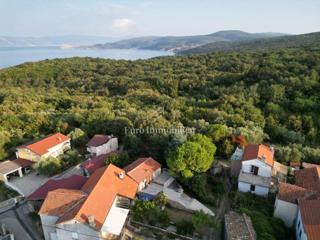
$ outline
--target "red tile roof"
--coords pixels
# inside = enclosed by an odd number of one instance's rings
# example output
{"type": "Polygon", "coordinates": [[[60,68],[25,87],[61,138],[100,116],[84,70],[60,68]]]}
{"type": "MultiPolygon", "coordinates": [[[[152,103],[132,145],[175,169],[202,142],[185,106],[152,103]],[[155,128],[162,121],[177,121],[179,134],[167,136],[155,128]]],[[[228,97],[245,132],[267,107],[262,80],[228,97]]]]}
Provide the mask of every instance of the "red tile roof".
{"type": "MultiPolygon", "coordinates": [[[[110,163],[107,167],[103,167],[95,171],[93,174],[84,185],[81,190],[88,194],[88,195],[83,203],[81,203],[81,207],[77,206],[67,211],[69,209],[65,209],[65,214],[58,219],[57,223],[60,223],[74,219],[80,222],[88,222],[88,216],[92,214],[95,218],[95,229],[100,230],[108,214],[117,195],[132,199],[134,199],[138,188],[138,184],[129,177],[125,175],[124,179],[120,179],[119,174],[125,171],[111,164],[110,163]]],[[[47,198],[50,197],[49,193],[47,198]]]]}
{"type": "Polygon", "coordinates": [[[265,145],[261,144],[257,145],[258,144],[251,144],[245,147],[242,161],[244,161],[256,159],[261,159],[261,160],[265,159],[266,164],[273,166],[274,160],[274,151],[269,147],[265,145]]]}
{"type": "Polygon", "coordinates": [[[303,224],[306,235],[308,240],[319,240],[320,234],[320,199],[316,199],[318,200],[299,200],[299,207],[303,224]]]}
{"type": "Polygon", "coordinates": [[[96,134],[98,135],[94,135],[87,144],[87,146],[92,147],[97,147],[102,145],[106,143],[111,139],[112,139],[112,136],[104,135],[100,135],[96,134]]]}
{"type": "Polygon", "coordinates": [[[150,176],[157,170],[160,168],[161,168],[161,164],[154,160],[154,159],[150,157],[148,158],[140,158],[135,161],[129,165],[124,168],[127,174],[128,175],[138,183],[139,183],[145,179],[150,176]]]}
{"type": "Polygon", "coordinates": [[[82,203],[85,199],[87,195],[87,194],[79,190],[61,189],[57,189],[49,192],[45,200],[40,209],[39,214],[55,216],[62,216],[76,206],[82,203]]]}
{"type": "Polygon", "coordinates": [[[279,189],[278,193],[277,198],[284,201],[294,203],[296,204],[299,198],[307,198],[316,194],[314,192],[298,186],[286,183],[279,182],[279,189]]]}
{"type": "Polygon", "coordinates": [[[102,154],[91,158],[87,160],[81,164],[81,167],[87,169],[89,172],[91,174],[98,169],[104,166],[105,166],[105,162],[110,154],[116,154],[119,152],[115,151],[107,154],[102,154]]]}
{"type": "Polygon", "coordinates": [[[53,134],[42,139],[33,143],[29,144],[25,144],[18,147],[19,148],[26,148],[37,154],[41,156],[48,152],[49,149],[66,141],[71,139],[69,137],[62,134],[58,132],[58,133],[53,134]]]}
{"type": "Polygon", "coordinates": [[[310,167],[312,168],[307,168],[300,170],[295,171],[295,184],[301,187],[318,192],[319,195],[320,193],[320,174],[317,167],[310,167]]]}
{"type": "Polygon", "coordinates": [[[82,176],[77,175],[73,175],[67,178],[59,179],[56,179],[58,180],[52,179],[48,180],[48,181],[36,190],[29,196],[28,195],[27,200],[44,200],[49,192],[60,188],[67,189],[80,190],[87,180],[87,178],[82,176]]]}

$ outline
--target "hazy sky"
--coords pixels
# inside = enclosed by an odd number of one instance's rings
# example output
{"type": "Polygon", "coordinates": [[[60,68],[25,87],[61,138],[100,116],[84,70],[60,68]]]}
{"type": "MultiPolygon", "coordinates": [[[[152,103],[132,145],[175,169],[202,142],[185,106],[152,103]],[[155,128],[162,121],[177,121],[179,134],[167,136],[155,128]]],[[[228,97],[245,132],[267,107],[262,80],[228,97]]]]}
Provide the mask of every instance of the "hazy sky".
{"type": "Polygon", "coordinates": [[[150,35],[182,35],[205,34],[221,30],[241,30],[251,32],[271,32],[302,33],[320,31],[320,0],[314,0],[194,0],[0,0],[0,35],[15,36],[36,36],[69,35],[69,34],[112,36],[116,37],[150,35]]]}

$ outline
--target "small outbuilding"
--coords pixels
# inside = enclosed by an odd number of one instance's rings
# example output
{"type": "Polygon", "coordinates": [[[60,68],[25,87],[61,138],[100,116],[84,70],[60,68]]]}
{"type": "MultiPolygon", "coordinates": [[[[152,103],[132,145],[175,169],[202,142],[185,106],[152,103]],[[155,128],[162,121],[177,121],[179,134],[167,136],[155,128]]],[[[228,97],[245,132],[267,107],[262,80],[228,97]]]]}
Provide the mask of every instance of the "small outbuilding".
{"type": "Polygon", "coordinates": [[[12,160],[8,160],[0,163],[0,180],[4,181],[5,182],[9,181],[12,177],[16,176],[19,177],[23,177],[23,174],[25,174],[29,172],[30,170],[30,168],[34,162],[24,159],[23,159],[17,158],[19,159],[12,160]]]}

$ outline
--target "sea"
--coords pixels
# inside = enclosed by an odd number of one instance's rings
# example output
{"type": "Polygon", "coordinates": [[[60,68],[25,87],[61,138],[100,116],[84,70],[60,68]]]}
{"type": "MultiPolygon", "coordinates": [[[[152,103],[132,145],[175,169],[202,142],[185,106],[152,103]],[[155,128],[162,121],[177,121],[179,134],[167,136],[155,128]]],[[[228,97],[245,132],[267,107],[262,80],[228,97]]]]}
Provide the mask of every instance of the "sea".
{"type": "Polygon", "coordinates": [[[12,47],[0,48],[0,69],[9,67],[21,64],[27,62],[32,62],[44,60],[49,59],[66,58],[75,57],[87,57],[100,58],[120,60],[120,59],[127,60],[147,59],[155,57],[164,56],[170,56],[174,54],[172,52],[134,49],[97,49],[67,48],[53,47],[12,47]]]}

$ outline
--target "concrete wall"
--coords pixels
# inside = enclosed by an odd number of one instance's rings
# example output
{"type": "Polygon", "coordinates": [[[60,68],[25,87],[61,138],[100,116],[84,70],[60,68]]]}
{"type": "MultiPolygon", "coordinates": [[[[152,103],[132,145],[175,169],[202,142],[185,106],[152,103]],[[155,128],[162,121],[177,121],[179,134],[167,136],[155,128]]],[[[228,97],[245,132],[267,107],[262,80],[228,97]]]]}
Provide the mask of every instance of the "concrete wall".
{"type": "Polygon", "coordinates": [[[140,191],[146,187],[147,185],[147,183],[149,183],[155,178],[161,174],[161,168],[157,169],[154,173],[153,171],[153,174],[145,179],[141,182],[139,183],[138,187],[138,191],[140,191]]]}
{"type": "Polygon", "coordinates": [[[274,213],[274,217],[276,217],[282,219],[287,227],[291,227],[292,226],[297,215],[298,208],[296,204],[284,201],[277,198],[276,197],[274,213]]]}
{"type": "Polygon", "coordinates": [[[56,232],[56,228],[55,224],[58,218],[59,217],[54,216],[40,215],[41,222],[44,235],[45,240],[53,240],[50,236],[51,234],[55,234],[56,232]]]}
{"type": "Polygon", "coordinates": [[[77,235],[79,240],[81,240],[102,239],[100,232],[97,231],[93,228],[86,224],[80,223],[76,223],[73,221],[69,221],[71,222],[61,223],[63,224],[58,224],[56,229],[57,231],[57,235],[59,240],[72,240],[74,234],[77,235]]]}
{"type": "Polygon", "coordinates": [[[41,156],[38,155],[30,150],[26,148],[19,148],[18,150],[17,148],[16,154],[17,158],[21,158],[37,162],[41,160],[41,156]]]}
{"type": "Polygon", "coordinates": [[[271,167],[265,163],[260,160],[254,159],[256,160],[242,161],[242,165],[241,170],[244,172],[251,173],[251,166],[254,166],[259,167],[258,174],[259,176],[270,177],[271,177],[272,171],[271,167]]]}
{"type": "Polygon", "coordinates": [[[119,150],[118,149],[118,138],[112,138],[106,143],[100,146],[96,147],[89,147],[88,146],[87,151],[97,156],[102,154],[106,154],[111,152],[119,150]]]}
{"type": "Polygon", "coordinates": [[[258,186],[256,184],[255,189],[255,191],[250,191],[250,187],[251,185],[247,183],[243,182],[238,182],[238,191],[241,192],[251,192],[257,195],[262,196],[267,196],[269,191],[270,190],[266,187],[258,186]]]}
{"type": "Polygon", "coordinates": [[[295,226],[296,232],[296,240],[306,240],[308,239],[306,234],[304,230],[303,223],[301,217],[301,215],[299,209],[298,210],[297,218],[295,226]],[[300,232],[301,230],[301,234],[300,236],[300,232]]]}

